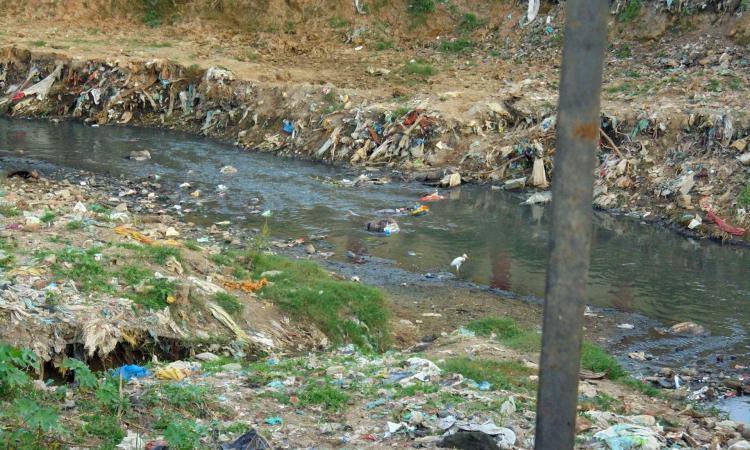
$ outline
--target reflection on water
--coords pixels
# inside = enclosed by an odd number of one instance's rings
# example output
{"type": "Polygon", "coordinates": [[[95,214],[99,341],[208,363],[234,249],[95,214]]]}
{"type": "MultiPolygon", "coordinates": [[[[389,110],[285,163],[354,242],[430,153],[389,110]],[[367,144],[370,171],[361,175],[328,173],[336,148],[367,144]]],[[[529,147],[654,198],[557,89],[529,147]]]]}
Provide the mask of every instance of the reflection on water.
{"type": "MultiPolygon", "coordinates": [[[[397,217],[402,233],[386,238],[365,233],[363,223],[377,217],[377,210],[413,205],[424,188],[418,185],[394,183],[380,187],[346,188],[322,181],[326,178],[339,179],[356,177],[358,173],[321,165],[241,152],[234,148],[204,139],[164,131],[120,128],[92,128],[74,124],[57,124],[0,120],[0,155],[23,155],[58,164],[118,176],[134,177],[157,173],[174,192],[172,200],[193,211],[192,219],[230,218],[235,222],[258,228],[263,220],[252,213],[270,208],[274,213],[269,223],[273,235],[293,237],[321,233],[328,234],[338,259],[347,260],[347,253],[356,261],[367,255],[391,259],[398,267],[422,273],[450,272],[449,261],[465,252],[470,255],[457,277],[524,295],[543,296],[548,234],[548,211],[542,206],[519,206],[519,197],[471,185],[449,192],[447,201],[430,204],[431,214],[420,218],[397,217]],[[124,159],[130,151],[150,149],[153,159],[144,163],[124,159]],[[226,164],[238,168],[238,175],[224,176],[218,170],[226,164]],[[195,189],[203,190],[199,205],[187,193],[195,189]],[[219,184],[227,186],[225,196],[216,191],[219,184]],[[182,182],[191,182],[191,189],[179,189],[182,182]]],[[[641,313],[668,324],[688,320],[700,322],[719,335],[746,335],[749,327],[750,257],[748,249],[725,247],[709,242],[698,243],[654,226],[648,226],[629,219],[596,213],[588,295],[588,303],[641,313]]],[[[736,351],[747,353],[747,340],[742,339],[736,351]]]]}

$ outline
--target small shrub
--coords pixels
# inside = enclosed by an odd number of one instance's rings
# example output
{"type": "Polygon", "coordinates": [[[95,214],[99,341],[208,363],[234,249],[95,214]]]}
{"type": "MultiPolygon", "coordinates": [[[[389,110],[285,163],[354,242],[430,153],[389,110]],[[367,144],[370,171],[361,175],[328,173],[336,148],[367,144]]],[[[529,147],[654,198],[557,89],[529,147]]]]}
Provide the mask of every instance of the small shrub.
{"type": "Polygon", "coordinates": [[[434,68],[431,65],[414,61],[406,64],[404,68],[404,72],[408,75],[416,75],[421,76],[426,78],[434,75],[436,72],[434,68]]]}
{"type": "Polygon", "coordinates": [[[72,221],[71,221],[66,224],[66,228],[71,231],[79,230],[83,228],[84,227],[84,223],[82,221],[78,220],[74,220],[72,221]]]}
{"type": "Polygon", "coordinates": [[[31,42],[31,45],[35,47],[44,47],[47,45],[46,41],[42,40],[36,40],[31,42]]]}
{"type": "Polygon", "coordinates": [[[410,14],[414,16],[423,16],[427,14],[433,13],[435,10],[435,4],[434,0],[410,0],[408,4],[408,9],[410,14]]]}
{"type": "Polygon", "coordinates": [[[615,358],[610,355],[602,348],[584,341],[582,346],[581,365],[584,369],[590,370],[594,372],[604,372],[609,379],[616,380],[621,378],[627,375],[626,371],[622,367],[615,358]]]}
{"type": "Polygon", "coordinates": [[[235,316],[243,310],[243,306],[236,297],[230,294],[220,292],[215,295],[214,301],[220,306],[230,315],[235,316]]]}
{"type": "Polygon", "coordinates": [[[322,386],[310,384],[299,394],[300,404],[304,406],[309,405],[321,405],[326,409],[335,410],[339,410],[349,401],[349,395],[340,388],[327,385],[322,386]]]}
{"type": "Polygon", "coordinates": [[[465,52],[473,48],[474,44],[470,39],[457,39],[450,41],[445,41],[441,42],[439,49],[440,51],[450,53],[458,53],[465,52]]]}
{"type": "Polygon", "coordinates": [[[750,206],[750,181],[748,181],[748,182],[743,190],[740,194],[737,200],[738,204],[742,206],[750,206]]]}
{"type": "Polygon", "coordinates": [[[640,16],[641,2],[640,0],[628,0],[628,1],[625,7],[620,13],[619,17],[620,21],[625,22],[629,22],[634,20],[640,16]]]}
{"type": "Polygon", "coordinates": [[[484,21],[478,19],[475,14],[469,13],[465,13],[459,21],[458,28],[461,32],[468,33],[472,32],[484,25],[484,21]]]}

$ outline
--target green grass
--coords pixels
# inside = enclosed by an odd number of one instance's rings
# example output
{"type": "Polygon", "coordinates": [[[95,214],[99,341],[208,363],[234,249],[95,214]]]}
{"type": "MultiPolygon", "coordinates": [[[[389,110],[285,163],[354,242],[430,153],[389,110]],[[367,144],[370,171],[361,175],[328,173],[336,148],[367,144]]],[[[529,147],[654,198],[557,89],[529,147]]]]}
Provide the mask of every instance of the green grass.
{"type": "Polygon", "coordinates": [[[422,17],[435,11],[435,0],[410,0],[408,4],[408,10],[410,14],[416,17],[422,17]]]}
{"type": "Polygon", "coordinates": [[[319,405],[328,410],[341,410],[349,400],[350,396],[340,388],[328,385],[308,384],[299,395],[300,405],[304,406],[311,405],[319,405]]]}
{"type": "Polygon", "coordinates": [[[134,302],[143,306],[144,308],[154,310],[161,310],[168,306],[166,300],[169,295],[172,295],[177,285],[175,282],[162,278],[150,278],[144,282],[143,291],[128,294],[127,297],[131,298],[134,302]]]}
{"type": "Polygon", "coordinates": [[[723,89],[721,89],[721,84],[720,80],[716,79],[710,79],[705,89],[711,92],[719,92],[723,89]]]}
{"type": "Polygon", "coordinates": [[[169,42],[153,42],[149,44],[148,43],[147,47],[156,48],[169,48],[173,47],[173,44],[169,42]]]}
{"type": "Polygon", "coordinates": [[[622,384],[627,386],[650,397],[659,397],[663,395],[659,389],[652,385],[636,379],[629,376],[621,378],[619,381],[622,384]]]}
{"type": "Polygon", "coordinates": [[[82,221],[78,220],[74,220],[69,222],[66,224],[66,229],[72,231],[79,230],[84,228],[84,224],[82,221]]]}
{"type": "Polygon", "coordinates": [[[381,51],[388,50],[394,48],[394,42],[390,40],[387,40],[380,38],[374,42],[373,47],[376,51],[381,51]]]}
{"type": "Polygon", "coordinates": [[[15,205],[7,204],[3,204],[1,205],[0,206],[0,215],[4,216],[5,217],[16,217],[21,215],[21,211],[19,211],[15,205]]]}
{"type": "Polygon", "coordinates": [[[164,265],[170,257],[174,256],[179,261],[183,260],[180,249],[176,247],[163,245],[147,245],[138,247],[139,250],[143,252],[150,261],[160,265],[164,265]]]}
{"type": "Polygon", "coordinates": [[[617,58],[623,59],[628,58],[632,56],[632,50],[629,45],[625,44],[616,49],[614,53],[617,58]]]}
{"type": "Polygon", "coordinates": [[[745,187],[740,193],[737,199],[738,204],[744,206],[750,206],[750,182],[749,180],[745,187]]]}
{"type": "Polygon", "coordinates": [[[390,340],[388,328],[388,312],[383,293],[378,289],[358,283],[337,280],[315,263],[295,261],[281,257],[262,254],[256,254],[253,258],[253,277],[257,279],[263,271],[278,270],[283,273],[274,279],[274,283],[262,289],[259,295],[269,299],[296,318],[312,322],[336,344],[351,342],[365,349],[384,350],[388,347],[390,340]]]}
{"type": "Polygon", "coordinates": [[[35,47],[44,47],[47,45],[46,41],[42,40],[34,40],[36,41],[31,41],[31,43],[30,44],[35,47]]]}
{"type": "Polygon", "coordinates": [[[441,365],[442,369],[448,372],[461,374],[465,377],[480,383],[487,380],[492,385],[491,390],[533,390],[535,384],[527,377],[533,374],[533,370],[527,367],[520,362],[516,361],[500,361],[476,359],[470,359],[461,357],[448,359],[441,365]]]}
{"type": "Polygon", "coordinates": [[[45,210],[44,214],[38,219],[42,222],[49,225],[56,219],[57,215],[55,212],[49,210],[45,210]]]}
{"type": "Polygon", "coordinates": [[[102,251],[103,247],[94,247],[84,250],[67,247],[55,254],[57,261],[53,268],[56,274],[74,280],[83,291],[89,291],[114,292],[114,287],[109,284],[107,271],[101,261],[97,261],[97,255],[102,251]]]}
{"type": "Polygon", "coordinates": [[[483,26],[485,21],[478,19],[476,15],[472,13],[465,13],[461,18],[459,22],[458,27],[459,31],[465,33],[470,33],[483,26]]]}
{"type": "Polygon", "coordinates": [[[465,328],[480,336],[490,337],[493,333],[496,339],[500,342],[509,347],[520,351],[529,352],[538,352],[541,348],[541,337],[538,333],[520,328],[513,319],[503,318],[487,318],[474,321],[468,324],[465,328]]]}
{"type": "Polygon", "coordinates": [[[628,1],[624,9],[620,12],[619,17],[620,22],[629,22],[634,20],[639,17],[641,8],[641,0],[628,0],[628,1]]]}
{"type": "Polygon", "coordinates": [[[474,45],[474,41],[467,39],[462,38],[449,41],[442,41],[439,47],[440,52],[453,53],[461,53],[466,52],[472,49],[474,45]]]}
{"type": "Polygon", "coordinates": [[[329,19],[329,23],[328,21],[330,27],[336,29],[343,28],[349,25],[349,22],[343,19],[336,17],[329,19]]]}
{"type": "Polygon", "coordinates": [[[415,75],[420,76],[426,78],[432,76],[436,74],[436,70],[429,64],[422,62],[417,61],[413,62],[409,61],[404,67],[403,70],[405,74],[410,75],[415,75]]]}
{"type": "Polygon", "coordinates": [[[131,265],[125,267],[119,272],[119,276],[127,285],[132,286],[136,286],[145,280],[150,276],[151,272],[148,270],[138,266],[131,265]]]}
{"type": "Polygon", "coordinates": [[[600,347],[586,342],[582,344],[581,366],[585,369],[595,372],[604,372],[609,379],[616,380],[624,377],[628,374],[617,361],[617,360],[600,347]]]}
{"type": "Polygon", "coordinates": [[[239,302],[238,298],[230,294],[220,292],[215,295],[214,299],[216,303],[220,306],[229,314],[233,316],[237,316],[244,309],[244,305],[239,302]]]}
{"type": "Polygon", "coordinates": [[[399,386],[401,385],[396,385],[396,389],[393,394],[393,398],[397,399],[405,397],[413,397],[419,393],[426,394],[431,394],[440,391],[440,386],[431,384],[422,383],[404,387],[399,386]]]}

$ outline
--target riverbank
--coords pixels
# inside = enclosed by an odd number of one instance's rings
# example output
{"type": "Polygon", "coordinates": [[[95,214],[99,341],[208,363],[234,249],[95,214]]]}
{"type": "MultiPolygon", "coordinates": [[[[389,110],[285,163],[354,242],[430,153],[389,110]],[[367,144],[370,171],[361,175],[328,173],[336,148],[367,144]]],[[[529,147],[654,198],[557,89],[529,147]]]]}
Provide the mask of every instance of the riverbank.
{"type": "MultiPolygon", "coordinates": [[[[434,184],[450,186],[458,182],[478,182],[531,192],[547,190],[554,171],[556,76],[561,41],[562,7],[549,7],[550,24],[536,22],[521,28],[512,19],[493,24],[496,10],[467,31],[452,28],[439,7],[434,13],[449,40],[432,42],[424,36],[392,42],[394,50],[371,47],[369,31],[353,42],[330,42],[326,46],[331,56],[308,54],[304,37],[312,36],[312,28],[295,28],[300,53],[281,48],[258,52],[251,62],[240,56],[241,44],[221,37],[208,22],[204,31],[227,47],[212,58],[196,58],[202,38],[185,31],[181,22],[150,28],[113,17],[111,29],[67,29],[65,34],[44,26],[46,18],[36,17],[20,29],[9,20],[2,36],[3,107],[11,116],[79,120],[91,125],[120,124],[177,129],[220,139],[250,150],[361,167],[389,167],[434,184]],[[134,32],[116,27],[124,21],[152,37],[154,42],[134,39],[134,32]],[[128,48],[116,48],[100,39],[103,34],[128,48]],[[453,53],[450,43],[471,43],[453,53]],[[48,81],[30,90],[32,85],[54,73],[48,81]],[[500,45],[498,35],[513,30],[500,45]]],[[[711,12],[651,10],[648,2],[629,23],[620,15],[612,16],[612,47],[608,55],[594,206],[659,221],[697,236],[748,243],[743,228],[750,224],[748,186],[747,120],[742,99],[747,92],[747,48],[741,44],[747,14],[740,9],[712,24],[711,12]],[[675,23],[678,19],[690,22],[694,29],[675,23]]],[[[371,15],[346,14],[342,27],[370,30],[371,15]]],[[[275,43],[279,32],[264,32],[260,35],[275,43]]],[[[314,32],[341,33],[330,25],[314,32]]],[[[506,14],[520,14],[511,7],[506,14]]]]}
{"type": "MultiPolygon", "coordinates": [[[[507,318],[472,322],[470,313],[459,330],[430,334],[443,328],[419,323],[436,319],[422,313],[410,320],[401,315],[405,302],[388,296],[391,319],[382,324],[387,312],[347,306],[355,321],[346,326],[346,317],[320,321],[325,310],[302,311],[292,308],[299,296],[287,283],[299,283],[302,290],[331,277],[308,263],[252,255],[265,245],[276,247],[270,237],[245,235],[222,224],[204,227],[188,224],[166,211],[149,192],[159,180],[114,180],[83,172],[62,171],[58,180],[12,177],[2,184],[4,290],[2,307],[9,315],[2,332],[2,342],[34,349],[43,369],[38,378],[54,382],[27,385],[24,378],[4,382],[10,394],[3,439],[45,446],[111,446],[126,438],[152,440],[164,436],[174,448],[201,448],[232,440],[250,428],[258,429],[277,449],[355,444],[363,448],[415,444],[432,448],[452,426],[447,421],[480,425],[489,420],[513,433],[516,448],[530,448],[533,434],[535,382],[539,340],[538,322],[528,318],[529,306],[519,309],[508,302],[491,312],[507,318]],[[117,368],[127,363],[140,365],[152,374],[127,382],[97,371],[117,368]],[[314,278],[289,277],[299,263],[314,278]],[[394,341],[398,349],[373,353],[361,349],[384,350],[394,341]],[[163,213],[135,214],[135,206],[163,213]],[[521,326],[508,317],[526,317],[521,326]],[[93,410],[113,419],[98,419],[93,410]],[[93,373],[73,357],[87,362],[93,373]],[[262,287],[264,277],[273,284],[262,287]]],[[[617,423],[638,425],[660,443],[664,437],[687,443],[733,442],[740,438],[740,425],[719,420],[629,378],[614,359],[590,345],[585,352],[579,432],[581,446],[594,445],[596,434],[617,423]]],[[[324,281],[333,284],[314,288],[313,296],[325,295],[326,304],[337,302],[327,293],[339,284],[348,292],[364,292],[356,301],[378,306],[377,294],[369,288],[344,281],[324,281]]],[[[589,336],[594,340],[602,318],[590,318],[589,336]]],[[[335,273],[331,280],[347,279],[335,273]]],[[[12,355],[13,364],[24,366],[12,355]]],[[[675,391],[677,400],[686,393],[675,391]]]]}

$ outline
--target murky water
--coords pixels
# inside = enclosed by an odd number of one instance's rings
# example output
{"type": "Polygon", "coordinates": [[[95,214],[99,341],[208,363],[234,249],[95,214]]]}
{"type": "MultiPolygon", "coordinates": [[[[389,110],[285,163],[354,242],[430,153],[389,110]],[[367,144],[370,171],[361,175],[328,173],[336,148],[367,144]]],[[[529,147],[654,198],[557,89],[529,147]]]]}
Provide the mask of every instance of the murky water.
{"type": "MultiPolygon", "coordinates": [[[[265,220],[256,213],[261,210],[273,210],[269,225],[273,236],[294,237],[326,233],[338,259],[346,260],[347,251],[389,259],[396,266],[413,272],[450,276],[449,262],[464,252],[470,256],[456,277],[524,295],[543,296],[546,261],[549,211],[543,206],[519,206],[521,197],[476,186],[466,186],[448,193],[448,200],[430,204],[431,214],[420,218],[397,217],[402,233],[387,238],[365,233],[363,223],[379,217],[378,210],[414,205],[426,188],[422,185],[395,182],[387,185],[358,188],[337,186],[325,180],[354,179],[359,173],[317,164],[277,158],[271,155],[244,153],[230,146],[182,134],[163,131],[107,127],[95,128],[69,123],[58,124],[0,119],[0,156],[24,157],[116,176],[139,177],[157,173],[174,194],[172,199],[194,218],[209,221],[228,219],[257,229],[265,220]],[[125,158],[132,150],[150,149],[152,160],[138,163],[125,158]],[[219,173],[219,168],[230,164],[239,170],[233,177],[219,173]],[[196,189],[201,189],[200,206],[188,193],[196,189]],[[219,195],[217,185],[226,185],[225,195],[219,195]],[[182,182],[192,183],[189,189],[178,188],[182,182]]],[[[750,250],[691,240],[664,229],[626,218],[596,213],[588,297],[589,304],[640,313],[668,325],[689,319],[710,328],[713,338],[696,340],[674,339],[639,344],[666,360],[711,358],[717,353],[750,356],[750,275],[750,250]]]]}

